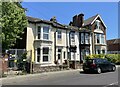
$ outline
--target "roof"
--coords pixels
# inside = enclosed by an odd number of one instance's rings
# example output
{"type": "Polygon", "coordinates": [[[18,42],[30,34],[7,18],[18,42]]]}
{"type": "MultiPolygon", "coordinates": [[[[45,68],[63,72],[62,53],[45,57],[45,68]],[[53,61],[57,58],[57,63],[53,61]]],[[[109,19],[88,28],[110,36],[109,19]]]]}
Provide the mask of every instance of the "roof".
{"type": "Polygon", "coordinates": [[[85,20],[84,21],[84,26],[86,26],[91,24],[91,26],[98,17],[99,17],[102,22],[102,23],[106,29],[107,27],[99,14],[96,14],[96,15],[89,18],[85,20]]]}
{"type": "Polygon", "coordinates": [[[31,22],[40,22],[41,20],[42,19],[35,18],[28,16],[27,17],[28,21],[31,22]]]}
{"type": "MultiPolygon", "coordinates": [[[[72,30],[70,29],[75,30],[80,30],[82,32],[86,31],[84,32],[89,32],[91,31],[83,27],[81,28],[77,28],[79,27],[69,25],[61,24],[57,22],[50,21],[46,20],[43,20],[41,19],[28,16],[27,15],[28,22],[35,23],[43,23],[50,24],[55,27],[64,29],[68,29],[72,30]]],[[[98,15],[98,14],[84,21],[84,25],[87,25],[91,23],[98,15]]]]}
{"type": "Polygon", "coordinates": [[[84,26],[91,24],[94,19],[98,16],[98,14],[96,15],[91,17],[85,20],[84,21],[84,26]]]}
{"type": "Polygon", "coordinates": [[[107,40],[107,50],[110,51],[120,51],[120,38],[118,39],[107,40]]]}
{"type": "Polygon", "coordinates": [[[120,38],[116,39],[107,40],[107,44],[120,44],[120,38]]]}
{"type": "Polygon", "coordinates": [[[79,30],[79,28],[74,26],[67,25],[61,24],[57,22],[50,21],[44,20],[41,19],[28,16],[27,15],[28,22],[35,23],[45,23],[53,25],[52,26],[64,29],[68,29],[79,30]]]}
{"type": "Polygon", "coordinates": [[[50,21],[46,20],[43,20],[41,19],[28,16],[27,15],[28,22],[35,23],[43,23],[50,24],[55,27],[64,28],[65,28],[65,26],[57,22],[50,21]]]}

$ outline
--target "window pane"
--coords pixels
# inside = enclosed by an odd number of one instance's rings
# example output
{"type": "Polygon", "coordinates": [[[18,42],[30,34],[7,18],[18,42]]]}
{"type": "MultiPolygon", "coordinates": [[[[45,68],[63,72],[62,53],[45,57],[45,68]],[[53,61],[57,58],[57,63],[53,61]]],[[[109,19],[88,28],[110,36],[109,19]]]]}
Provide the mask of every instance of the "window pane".
{"type": "Polygon", "coordinates": [[[49,34],[43,34],[43,39],[49,39],[49,34]]]}
{"type": "Polygon", "coordinates": [[[85,36],[85,43],[88,44],[89,42],[89,38],[90,38],[88,33],[86,33],[85,36]]]}
{"type": "Polygon", "coordinates": [[[49,27],[43,27],[43,33],[49,33],[49,27]]]}
{"type": "Polygon", "coordinates": [[[61,32],[61,30],[58,30],[57,33],[58,40],[59,39],[63,38],[62,37],[61,32]]]}
{"type": "Polygon", "coordinates": [[[61,35],[58,35],[58,39],[61,39],[61,35]]]}
{"type": "Polygon", "coordinates": [[[75,32],[71,32],[71,36],[70,34],[71,38],[71,39],[75,39],[75,32]]]}
{"type": "Polygon", "coordinates": [[[49,48],[43,48],[43,54],[49,54],[49,48]]]}
{"type": "Polygon", "coordinates": [[[101,35],[101,43],[105,44],[104,43],[104,35],[101,35]]]}
{"type": "Polygon", "coordinates": [[[81,44],[85,43],[84,42],[84,35],[85,34],[81,33],[81,44]]]}
{"type": "Polygon", "coordinates": [[[38,26],[38,32],[41,32],[41,28],[42,27],[38,26]]]}
{"type": "Polygon", "coordinates": [[[47,63],[48,59],[48,56],[43,56],[43,61],[45,62],[46,61],[47,63]]]}
{"type": "Polygon", "coordinates": [[[97,39],[97,43],[100,43],[100,34],[96,34],[97,39]]]}
{"type": "Polygon", "coordinates": [[[65,58],[65,51],[64,53],[64,60],[65,58]]]}
{"type": "Polygon", "coordinates": [[[37,56],[37,62],[40,62],[40,56],[37,56]]]}
{"type": "Polygon", "coordinates": [[[38,39],[40,39],[40,34],[38,34],[38,39]]]}
{"type": "Polygon", "coordinates": [[[58,49],[58,52],[61,52],[61,49],[58,49]]]}
{"type": "Polygon", "coordinates": [[[60,55],[62,54],[58,54],[58,59],[60,59],[60,55]]]}
{"type": "Polygon", "coordinates": [[[61,34],[61,30],[58,30],[57,33],[60,34],[61,34]]]}
{"type": "Polygon", "coordinates": [[[98,54],[100,54],[100,50],[98,50],[98,54]]]}
{"type": "Polygon", "coordinates": [[[40,54],[40,48],[37,48],[37,54],[40,54]]]}

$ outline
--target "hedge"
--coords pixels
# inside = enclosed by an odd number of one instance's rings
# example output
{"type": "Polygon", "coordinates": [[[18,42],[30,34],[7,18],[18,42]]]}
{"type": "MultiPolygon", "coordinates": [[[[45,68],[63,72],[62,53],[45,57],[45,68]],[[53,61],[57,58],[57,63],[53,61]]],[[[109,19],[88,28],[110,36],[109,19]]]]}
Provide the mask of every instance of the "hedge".
{"type": "Polygon", "coordinates": [[[99,58],[103,58],[104,60],[104,58],[108,60],[109,61],[114,62],[112,63],[119,64],[120,66],[120,54],[105,54],[107,55],[101,54],[92,54],[94,55],[90,55],[86,56],[86,59],[99,58]]]}

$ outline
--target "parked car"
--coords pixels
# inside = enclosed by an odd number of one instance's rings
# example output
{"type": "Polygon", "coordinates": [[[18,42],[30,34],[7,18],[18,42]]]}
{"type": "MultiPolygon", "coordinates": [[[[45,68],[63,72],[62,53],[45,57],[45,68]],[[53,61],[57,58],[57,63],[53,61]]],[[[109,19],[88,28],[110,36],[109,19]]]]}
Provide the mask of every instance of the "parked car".
{"type": "Polygon", "coordinates": [[[99,74],[104,71],[115,71],[116,69],[116,67],[114,63],[112,63],[106,59],[96,58],[92,58],[94,59],[86,59],[84,63],[83,64],[83,68],[84,72],[93,71],[97,72],[99,74]]]}

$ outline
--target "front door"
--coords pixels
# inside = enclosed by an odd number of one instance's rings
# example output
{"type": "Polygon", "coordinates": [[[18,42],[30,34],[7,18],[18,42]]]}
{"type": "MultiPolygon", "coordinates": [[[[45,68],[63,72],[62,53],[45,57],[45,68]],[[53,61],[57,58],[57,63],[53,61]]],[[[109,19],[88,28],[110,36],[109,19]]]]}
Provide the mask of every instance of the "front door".
{"type": "Polygon", "coordinates": [[[62,49],[58,49],[58,64],[62,64],[62,57],[61,59],[62,55],[62,49]]]}

